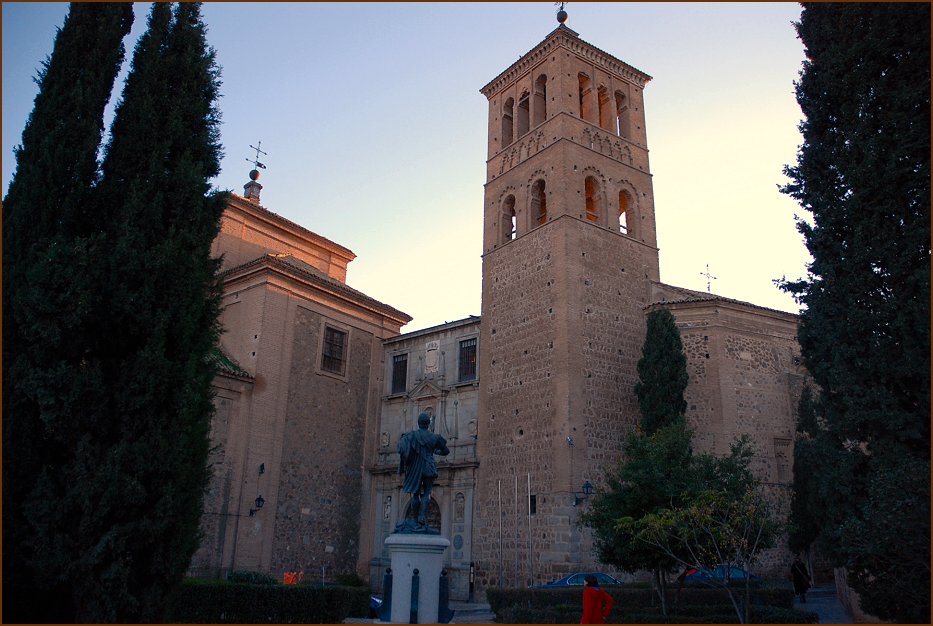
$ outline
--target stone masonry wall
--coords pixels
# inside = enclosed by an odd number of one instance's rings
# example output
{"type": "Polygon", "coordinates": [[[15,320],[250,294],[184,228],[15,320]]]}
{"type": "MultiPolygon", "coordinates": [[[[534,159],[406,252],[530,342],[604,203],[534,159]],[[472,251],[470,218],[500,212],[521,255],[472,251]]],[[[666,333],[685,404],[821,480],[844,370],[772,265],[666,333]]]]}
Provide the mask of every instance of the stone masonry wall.
{"type": "Polygon", "coordinates": [[[296,317],[290,379],[304,382],[289,389],[278,493],[272,566],[272,572],[300,570],[319,576],[323,566],[329,579],[336,574],[356,573],[361,507],[360,497],[363,433],[366,422],[366,403],[372,357],[372,334],[357,328],[349,329],[346,376],[331,376],[319,370],[323,316],[299,306],[296,317]]]}
{"type": "MultiPolygon", "coordinates": [[[[689,382],[686,392],[688,422],[694,431],[694,450],[699,453],[727,454],[731,443],[743,434],[749,435],[755,452],[750,467],[765,488],[766,496],[778,521],[785,523],[789,510],[792,481],[793,445],[798,401],[806,376],[799,359],[799,346],[796,340],[796,316],[737,303],[693,302],[664,305],[674,313],[683,341],[688,363],[689,382]]],[[[781,535],[774,547],[763,553],[758,565],[759,574],[783,576],[792,558],[786,547],[786,535],[781,535]]]]}

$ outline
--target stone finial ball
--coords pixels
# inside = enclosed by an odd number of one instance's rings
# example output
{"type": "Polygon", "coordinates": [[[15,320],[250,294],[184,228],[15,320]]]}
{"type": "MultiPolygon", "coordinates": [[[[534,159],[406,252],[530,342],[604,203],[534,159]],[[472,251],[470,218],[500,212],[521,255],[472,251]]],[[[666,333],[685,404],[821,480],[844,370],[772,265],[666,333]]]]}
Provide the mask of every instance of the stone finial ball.
{"type": "Polygon", "coordinates": [[[249,176],[252,181],[257,181],[260,177],[260,172],[256,169],[254,169],[249,172],[249,176]]]}
{"type": "Polygon", "coordinates": [[[557,14],[557,20],[560,24],[564,24],[568,18],[568,13],[564,10],[560,10],[557,14]]]}

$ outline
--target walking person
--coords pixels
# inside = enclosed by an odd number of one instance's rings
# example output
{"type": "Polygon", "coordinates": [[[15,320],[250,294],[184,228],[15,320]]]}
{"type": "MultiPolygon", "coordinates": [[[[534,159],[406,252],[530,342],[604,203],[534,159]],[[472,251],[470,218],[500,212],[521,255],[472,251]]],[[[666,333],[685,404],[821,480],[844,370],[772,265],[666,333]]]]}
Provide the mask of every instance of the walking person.
{"type": "Polygon", "coordinates": [[[604,624],[612,609],[614,604],[614,600],[610,594],[600,588],[597,578],[592,575],[587,575],[584,580],[583,609],[581,624],[604,624]]]}
{"type": "Polygon", "coordinates": [[[795,595],[800,596],[801,602],[806,604],[806,591],[810,588],[811,584],[810,576],[804,564],[800,559],[799,554],[797,554],[791,568],[791,574],[795,595]]]}

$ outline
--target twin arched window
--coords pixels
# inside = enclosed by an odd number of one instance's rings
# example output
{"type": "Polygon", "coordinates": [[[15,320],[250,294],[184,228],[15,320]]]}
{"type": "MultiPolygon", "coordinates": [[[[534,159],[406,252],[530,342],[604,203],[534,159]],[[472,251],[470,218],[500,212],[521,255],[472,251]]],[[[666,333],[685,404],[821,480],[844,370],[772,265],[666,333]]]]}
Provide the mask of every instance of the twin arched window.
{"type": "MultiPolygon", "coordinates": [[[[599,224],[605,211],[601,185],[595,176],[590,175],[584,179],[586,220],[599,224]]],[[[542,225],[548,222],[546,184],[543,179],[537,179],[530,189],[530,210],[533,226],[542,225]]],[[[503,200],[500,221],[501,242],[505,243],[518,237],[518,225],[515,196],[510,194],[503,200]]],[[[633,235],[634,221],[629,225],[629,219],[634,203],[631,193],[627,190],[620,190],[618,194],[618,229],[621,234],[633,235]]]]}
{"type": "Polygon", "coordinates": [[[579,72],[578,80],[579,116],[584,120],[598,125],[605,130],[613,132],[622,137],[628,138],[630,134],[629,108],[625,96],[622,91],[616,91],[611,97],[609,90],[603,85],[599,85],[596,90],[596,101],[593,101],[591,78],[585,73],[579,72]]]}
{"type": "Polygon", "coordinates": [[[526,91],[522,92],[516,105],[514,98],[510,97],[504,102],[502,112],[501,147],[505,147],[528,132],[530,128],[544,122],[547,118],[547,78],[546,74],[540,74],[534,83],[532,95],[526,91]]]}
{"type": "MultiPolygon", "coordinates": [[[[604,211],[603,206],[603,197],[598,180],[593,176],[587,176],[584,181],[586,210],[586,220],[596,223],[600,223],[604,211]]],[[[618,194],[618,232],[629,235],[633,235],[634,220],[630,225],[629,218],[634,204],[631,193],[627,190],[620,190],[618,194]]]]}

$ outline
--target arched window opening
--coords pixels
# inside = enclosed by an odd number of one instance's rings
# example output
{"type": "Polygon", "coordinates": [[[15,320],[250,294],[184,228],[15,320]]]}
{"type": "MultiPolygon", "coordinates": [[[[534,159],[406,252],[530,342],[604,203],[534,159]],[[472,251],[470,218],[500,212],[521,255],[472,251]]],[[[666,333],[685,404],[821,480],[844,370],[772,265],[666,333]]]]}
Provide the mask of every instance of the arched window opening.
{"type": "Polygon", "coordinates": [[[594,122],[594,117],[593,104],[592,102],[590,80],[589,76],[583,73],[578,73],[579,93],[579,99],[580,117],[587,121],[594,122]]]}
{"type": "Polygon", "coordinates": [[[619,191],[619,232],[623,234],[631,234],[629,232],[628,219],[629,209],[631,205],[630,196],[627,191],[619,191]]]}
{"type": "Polygon", "coordinates": [[[604,86],[600,85],[597,90],[599,114],[599,124],[601,128],[611,132],[615,123],[614,117],[616,117],[614,108],[611,103],[608,89],[604,86]]]}
{"type": "Polygon", "coordinates": [[[513,240],[517,237],[517,220],[515,208],[515,199],[513,195],[509,195],[503,203],[502,208],[501,226],[502,230],[502,243],[513,240]]]}
{"type": "Polygon", "coordinates": [[[536,224],[541,225],[547,223],[547,203],[545,189],[545,181],[540,179],[533,184],[531,193],[532,205],[532,214],[536,219],[536,224]]]}
{"type": "Polygon", "coordinates": [[[585,181],[586,219],[592,222],[598,222],[601,211],[601,204],[599,183],[594,177],[588,176],[585,181]]]}
{"type": "Polygon", "coordinates": [[[517,136],[520,137],[527,133],[529,129],[530,114],[529,105],[529,94],[525,91],[520,98],[518,106],[518,131],[517,136]]]}
{"type": "Polygon", "coordinates": [[[620,137],[628,138],[630,131],[630,125],[628,113],[628,107],[625,96],[619,91],[615,91],[615,100],[616,132],[620,137]]]}
{"type": "Polygon", "coordinates": [[[534,87],[533,116],[532,125],[536,126],[544,122],[547,117],[547,76],[543,74],[536,79],[534,87]]]}
{"type": "Polygon", "coordinates": [[[513,139],[513,118],[514,98],[508,98],[504,104],[502,115],[502,148],[512,143],[513,139]]]}

